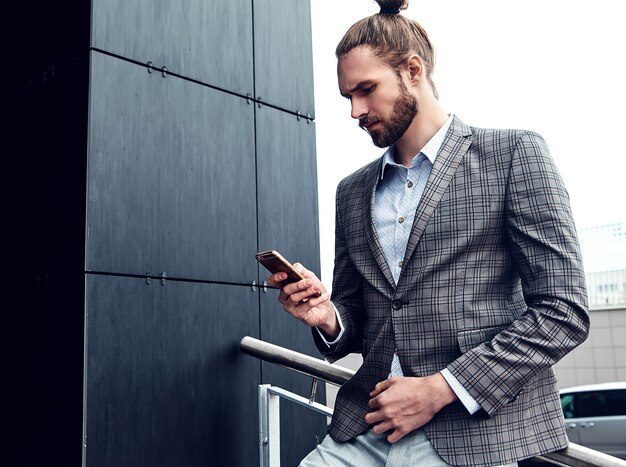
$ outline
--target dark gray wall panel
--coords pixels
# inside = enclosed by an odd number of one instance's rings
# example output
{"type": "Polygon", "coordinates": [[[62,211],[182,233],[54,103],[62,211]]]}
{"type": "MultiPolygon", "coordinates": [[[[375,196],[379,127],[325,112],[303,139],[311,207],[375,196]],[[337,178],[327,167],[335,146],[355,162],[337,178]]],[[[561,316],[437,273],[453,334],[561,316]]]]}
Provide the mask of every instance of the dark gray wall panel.
{"type": "MultiPolygon", "coordinates": [[[[259,244],[260,249],[276,249],[292,262],[298,261],[319,275],[319,241],[317,183],[317,171],[315,153],[315,124],[277,110],[264,106],[256,111],[257,128],[258,214],[259,244]]],[[[268,275],[263,268],[260,272],[262,279],[268,275]]]]}
{"type": "Polygon", "coordinates": [[[252,12],[251,0],[208,1],[204,0],[163,0],[156,2],[152,0],[92,0],[92,47],[144,63],[151,61],[157,67],[165,66],[172,72],[244,95],[253,93],[252,12]]]}
{"type": "Polygon", "coordinates": [[[87,275],[86,422],[86,463],[89,467],[196,466],[218,465],[223,466],[258,465],[257,406],[257,386],[260,381],[260,366],[257,360],[240,353],[238,343],[243,335],[258,336],[258,295],[246,287],[169,281],[163,286],[159,280],[147,284],[145,279],[87,275]]]}
{"type": "Polygon", "coordinates": [[[178,78],[147,72],[145,68],[92,51],[90,117],[89,122],[87,270],[137,274],[166,272],[167,276],[251,284],[256,277],[256,229],[254,135],[254,106],[244,99],[178,78]]]}
{"type": "MultiPolygon", "coordinates": [[[[287,401],[281,401],[281,446],[290,446],[290,449],[281,449],[281,465],[288,466],[298,465],[302,458],[316,446],[317,442],[321,441],[327,432],[327,418],[300,406],[287,401]]],[[[278,290],[269,288],[266,292],[261,292],[261,339],[268,342],[321,359],[319,352],[313,343],[310,328],[293,318],[283,310],[277,299],[278,290]]],[[[307,398],[311,396],[312,378],[276,365],[264,362],[262,368],[262,382],[284,388],[307,398]]],[[[321,403],[326,404],[325,384],[319,381],[316,400],[321,403]]]]}
{"type": "Polygon", "coordinates": [[[299,110],[302,114],[314,116],[314,98],[311,25],[309,0],[254,0],[254,30],[255,78],[256,96],[273,105],[295,112],[299,110]]]}
{"type": "MultiPolygon", "coordinates": [[[[23,314],[10,321],[17,352],[9,371],[12,388],[7,425],[11,434],[8,465],[82,465],[90,467],[237,466],[258,465],[257,386],[262,380],[308,394],[310,379],[239,353],[238,342],[244,334],[263,338],[308,353],[314,352],[308,330],[282,314],[275,301],[276,291],[253,293],[247,284],[258,275],[254,252],[271,246],[319,272],[314,125],[265,106],[259,109],[235,95],[258,94],[277,108],[313,114],[309,1],[201,0],[97,0],[56,5],[36,0],[23,9],[18,48],[25,60],[18,67],[24,128],[12,135],[25,152],[13,172],[28,171],[27,195],[16,209],[24,211],[15,244],[25,252],[14,276],[23,314]],[[258,89],[254,89],[253,10],[257,13],[258,89]],[[259,135],[259,176],[264,182],[257,194],[256,131],[259,135]],[[155,276],[166,273],[168,280],[139,278],[149,271],[155,276]],[[263,326],[260,321],[259,296],[263,297],[263,326]],[[157,69],[168,67],[165,78],[157,69]]],[[[283,401],[282,421],[283,465],[294,465],[326,430],[324,419],[283,401]]]]}

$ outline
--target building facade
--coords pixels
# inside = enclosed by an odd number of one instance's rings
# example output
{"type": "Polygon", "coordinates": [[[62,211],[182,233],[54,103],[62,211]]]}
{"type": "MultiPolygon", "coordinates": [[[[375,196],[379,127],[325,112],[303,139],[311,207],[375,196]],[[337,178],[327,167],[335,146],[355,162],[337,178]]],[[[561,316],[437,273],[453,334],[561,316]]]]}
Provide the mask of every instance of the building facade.
{"type": "MultiPolygon", "coordinates": [[[[307,328],[285,317],[276,300],[277,292],[262,285],[268,273],[255,260],[256,251],[278,248],[287,258],[298,258],[319,273],[319,246],[311,33],[309,0],[95,0],[88,2],[73,0],[61,3],[34,1],[12,17],[21,33],[13,43],[21,60],[11,69],[18,78],[20,131],[7,136],[18,153],[9,159],[9,172],[19,178],[12,246],[19,254],[11,272],[10,303],[17,303],[6,328],[11,331],[11,404],[7,418],[10,435],[9,466],[228,466],[259,465],[257,386],[267,382],[306,394],[310,389],[310,379],[241,354],[238,343],[246,334],[306,353],[316,353],[307,328]]],[[[325,433],[325,420],[287,403],[283,409],[283,465],[295,465],[325,433]]]]}

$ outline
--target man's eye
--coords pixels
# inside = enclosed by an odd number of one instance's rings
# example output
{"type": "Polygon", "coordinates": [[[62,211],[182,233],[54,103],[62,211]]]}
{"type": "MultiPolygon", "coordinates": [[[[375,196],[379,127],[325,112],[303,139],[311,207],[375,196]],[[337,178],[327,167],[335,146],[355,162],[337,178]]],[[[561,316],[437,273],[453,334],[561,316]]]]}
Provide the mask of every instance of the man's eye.
{"type": "Polygon", "coordinates": [[[371,86],[370,86],[363,88],[363,93],[366,94],[370,94],[375,88],[375,86],[373,85],[371,86]]]}

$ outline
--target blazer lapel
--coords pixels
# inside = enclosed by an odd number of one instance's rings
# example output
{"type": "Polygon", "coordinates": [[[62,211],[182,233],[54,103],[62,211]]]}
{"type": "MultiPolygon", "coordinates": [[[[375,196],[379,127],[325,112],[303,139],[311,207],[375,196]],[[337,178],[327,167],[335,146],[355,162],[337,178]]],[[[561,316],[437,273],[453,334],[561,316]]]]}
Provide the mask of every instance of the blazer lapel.
{"type": "Polygon", "coordinates": [[[471,145],[471,128],[454,116],[446,138],[436,158],[430,175],[419,203],[410,235],[408,240],[404,263],[407,264],[414,252],[427,224],[448,186],[462,159],[471,145]]]}
{"type": "Polygon", "coordinates": [[[375,230],[372,214],[374,206],[374,197],[375,191],[381,172],[383,159],[381,156],[379,163],[372,165],[373,170],[368,175],[363,193],[364,197],[362,201],[364,207],[363,226],[368,244],[372,252],[374,258],[380,269],[391,286],[395,288],[396,285],[389,267],[386,261],[384,253],[375,230]]]}

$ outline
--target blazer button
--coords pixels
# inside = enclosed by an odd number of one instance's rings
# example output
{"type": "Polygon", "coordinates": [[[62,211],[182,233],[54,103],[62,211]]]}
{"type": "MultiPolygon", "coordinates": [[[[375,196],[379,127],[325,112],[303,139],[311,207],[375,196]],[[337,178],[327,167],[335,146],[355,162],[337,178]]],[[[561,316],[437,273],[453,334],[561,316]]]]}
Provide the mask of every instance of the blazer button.
{"type": "Polygon", "coordinates": [[[392,302],[392,308],[395,310],[400,310],[402,307],[402,303],[400,300],[396,299],[395,298],[392,302]]]}

